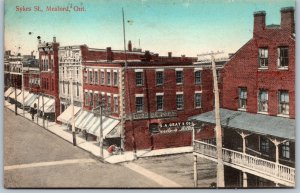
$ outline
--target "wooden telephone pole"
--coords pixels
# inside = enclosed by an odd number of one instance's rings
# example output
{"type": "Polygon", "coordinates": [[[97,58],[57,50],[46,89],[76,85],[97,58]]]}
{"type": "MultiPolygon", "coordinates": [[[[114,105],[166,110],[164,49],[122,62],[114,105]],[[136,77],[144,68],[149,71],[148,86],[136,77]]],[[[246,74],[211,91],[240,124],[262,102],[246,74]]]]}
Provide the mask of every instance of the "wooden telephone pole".
{"type": "Polygon", "coordinates": [[[217,157],[217,187],[225,187],[224,176],[224,168],[222,156],[222,134],[220,116],[220,111],[219,92],[217,76],[215,60],[215,55],[221,54],[224,52],[212,52],[210,53],[197,55],[200,56],[211,56],[212,67],[213,77],[214,88],[215,108],[215,115],[216,129],[215,127],[216,135],[216,139],[217,157]]]}

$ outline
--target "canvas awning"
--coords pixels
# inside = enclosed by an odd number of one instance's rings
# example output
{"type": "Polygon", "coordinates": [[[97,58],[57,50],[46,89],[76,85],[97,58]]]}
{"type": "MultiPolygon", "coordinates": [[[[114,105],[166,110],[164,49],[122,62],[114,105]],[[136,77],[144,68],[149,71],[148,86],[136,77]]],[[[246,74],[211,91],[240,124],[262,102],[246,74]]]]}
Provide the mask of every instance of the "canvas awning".
{"type": "MultiPolygon", "coordinates": [[[[78,116],[76,119],[75,125],[76,127],[86,131],[86,132],[96,136],[99,136],[100,134],[100,117],[94,115],[93,113],[85,111],[82,111],[78,116]]],[[[109,133],[118,125],[120,121],[119,120],[104,116],[102,116],[102,121],[103,137],[105,138],[107,135],[109,133]]],[[[120,136],[119,134],[118,137],[120,136]]]]}
{"type": "MultiPolygon", "coordinates": [[[[64,112],[57,117],[57,120],[62,122],[65,123],[69,123],[71,121],[72,117],[72,106],[70,105],[64,112]]],[[[74,107],[74,116],[76,116],[80,110],[82,108],[75,106],[74,107]]]]}
{"type": "Polygon", "coordinates": [[[12,87],[10,87],[5,91],[4,96],[4,97],[8,97],[14,90],[14,88],[12,87]]]}
{"type": "Polygon", "coordinates": [[[46,113],[50,113],[55,111],[55,100],[51,98],[49,98],[47,102],[44,103],[44,112],[46,113]]]}
{"type": "MultiPolygon", "coordinates": [[[[230,128],[243,130],[255,133],[262,135],[268,135],[282,138],[286,139],[295,140],[295,127],[296,129],[295,119],[291,119],[282,117],[271,116],[260,114],[254,114],[246,112],[239,111],[235,111],[221,108],[220,111],[221,121],[221,125],[223,129],[230,128]]],[[[215,124],[215,114],[214,110],[209,112],[203,113],[199,115],[193,116],[188,119],[191,121],[199,121],[204,123],[208,123],[215,124]]]]}
{"type": "Polygon", "coordinates": [[[37,97],[37,95],[32,93],[30,93],[26,98],[24,104],[24,106],[31,106],[37,97]]]}
{"type": "Polygon", "coordinates": [[[34,108],[34,104],[37,104],[37,108],[41,111],[45,110],[45,113],[49,113],[54,112],[54,110],[55,100],[51,98],[44,96],[45,97],[39,96],[37,96],[31,104],[30,107],[34,108]],[[44,106],[43,103],[43,99],[44,101],[44,106]]]}
{"type": "Polygon", "coordinates": [[[21,92],[21,90],[19,89],[13,89],[13,91],[9,96],[10,98],[15,99],[15,93],[16,93],[17,97],[21,92]],[[15,92],[15,91],[16,91],[16,92],[15,92]]]}
{"type": "MultiPolygon", "coordinates": [[[[23,93],[21,90],[21,92],[17,97],[17,101],[22,104],[23,104],[23,93]]],[[[29,91],[24,91],[24,100],[25,102],[25,98],[29,95],[29,91]]]]}

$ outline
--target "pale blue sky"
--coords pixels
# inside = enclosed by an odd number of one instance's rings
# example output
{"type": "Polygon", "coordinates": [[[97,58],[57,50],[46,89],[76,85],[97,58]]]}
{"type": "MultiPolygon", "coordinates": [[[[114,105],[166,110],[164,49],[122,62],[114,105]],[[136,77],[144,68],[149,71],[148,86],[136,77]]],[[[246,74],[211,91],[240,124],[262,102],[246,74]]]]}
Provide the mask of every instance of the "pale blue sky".
{"type": "Polygon", "coordinates": [[[125,11],[125,20],[131,20],[131,23],[126,23],[126,40],[132,40],[134,46],[138,48],[138,40],[140,39],[142,49],[158,53],[161,55],[167,55],[167,52],[172,51],[174,55],[180,56],[182,54],[189,56],[195,56],[200,53],[211,51],[222,50],[226,52],[235,52],[252,37],[253,21],[253,11],[265,10],[267,14],[266,19],[266,24],[280,24],[280,8],[290,6],[295,7],[295,0],[163,0],[80,0],[10,0],[5,2],[5,49],[10,49],[16,51],[20,45],[22,54],[29,54],[31,50],[36,50],[37,36],[41,36],[43,41],[51,41],[54,35],[61,45],[69,45],[86,44],[90,47],[97,48],[101,48],[112,47],[112,49],[123,49],[122,14],[122,6],[125,11]],[[80,5],[81,1],[86,10],[85,12],[45,12],[46,6],[55,6],[80,5]],[[16,12],[16,6],[23,6],[28,7],[39,6],[45,10],[42,12],[16,12]],[[28,32],[34,32],[30,36],[28,32]]]}

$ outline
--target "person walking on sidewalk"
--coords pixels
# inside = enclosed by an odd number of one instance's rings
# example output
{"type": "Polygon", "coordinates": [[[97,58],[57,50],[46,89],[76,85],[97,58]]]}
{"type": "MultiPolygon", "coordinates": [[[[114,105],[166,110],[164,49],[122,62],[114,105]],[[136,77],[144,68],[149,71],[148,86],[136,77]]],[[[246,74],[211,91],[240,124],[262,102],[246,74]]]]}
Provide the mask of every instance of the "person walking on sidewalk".
{"type": "Polygon", "coordinates": [[[31,108],[31,111],[32,121],[34,121],[34,117],[35,113],[36,110],[35,110],[37,106],[35,102],[34,107],[35,108],[31,108]]]}

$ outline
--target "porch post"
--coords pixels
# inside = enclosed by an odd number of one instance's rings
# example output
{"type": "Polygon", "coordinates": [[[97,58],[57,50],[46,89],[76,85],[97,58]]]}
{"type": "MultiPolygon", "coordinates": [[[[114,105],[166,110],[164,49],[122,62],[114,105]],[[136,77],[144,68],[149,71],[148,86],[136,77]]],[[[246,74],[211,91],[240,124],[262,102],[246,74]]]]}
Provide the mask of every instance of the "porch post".
{"type": "Polygon", "coordinates": [[[194,187],[195,187],[199,186],[197,185],[198,181],[197,166],[197,155],[194,155],[194,187]]]}
{"type": "MultiPolygon", "coordinates": [[[[279,174],[279,150],[278,145],[286,141],[287,140],[279,141],[279,140],[275,138],[276,139],[269,138],[269,139],[275,146],[275,161],[276,159],[275,168],[275,176],[278,176],[279,174]]],[[[278,187],[278,183],[276,182],[275,181],[276,187],[278,187]]]]}
{"type": "Polygon", "coordinates": [[[243,171],[243,188],[247,188],[248,187],[247,178],[247,173],[243,171]]]}

